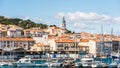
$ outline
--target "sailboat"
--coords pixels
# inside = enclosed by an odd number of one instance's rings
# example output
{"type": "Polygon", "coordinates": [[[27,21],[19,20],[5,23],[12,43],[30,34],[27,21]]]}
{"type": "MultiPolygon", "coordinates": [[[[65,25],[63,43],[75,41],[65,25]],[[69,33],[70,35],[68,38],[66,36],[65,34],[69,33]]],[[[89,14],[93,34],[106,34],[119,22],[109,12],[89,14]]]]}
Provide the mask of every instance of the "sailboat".
{"type": "MultiPolygon", "coordinates": [[[[109,64],[108,67],[111,68],[117,68],[119,61],[119,59],[115,59],[112,61],[113,62],[109,64]]],[[[111,29],[111,52],[112,54],[112,38],[113,34],[112,33],[113,33],[113,29],[111,29]]],[[[119,49],[118,47],[118,51],[119,53],[119,49]]]]}
{"type": "Polygon", "coordinates": [[[102,35],[101,41],[100,44],[100,62],[98,61],[93,61],[93,64],[92,62],[91,67],[94,67],[92,68],[96,67],[101,68],[106,67],[108,66],[104,63],[102,61],[103,58],[107,58],[104,54],[103,49],[104,51],[103,47],[104,49],[104,40],[103,27],[101,25],[102,35]]]}

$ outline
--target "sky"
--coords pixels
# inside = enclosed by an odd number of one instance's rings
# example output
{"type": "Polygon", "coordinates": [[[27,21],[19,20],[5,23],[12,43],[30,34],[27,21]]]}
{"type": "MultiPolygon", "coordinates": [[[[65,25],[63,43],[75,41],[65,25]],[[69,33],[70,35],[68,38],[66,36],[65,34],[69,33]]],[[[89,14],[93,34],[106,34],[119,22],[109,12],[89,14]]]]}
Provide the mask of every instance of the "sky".
{"type": "Polygon", "coordinates": [[[41,23],[49,25],[57,25],[58,27],[62,27],[62,18],[65,17],[66,23],[67,25],[67,29],[78,33],[79,32],[84,32],[97,33],[101,33],[101,26],[103,26],[103,32],[109,34],[111,33],[111,29],[113,28],[113,34],[120,35],[120,0],[0,0],[0,14],[1,16],[5,16],[11,18],[18,18],[25,19],[23,20],[29,19],[37,23],[41,23]]]}

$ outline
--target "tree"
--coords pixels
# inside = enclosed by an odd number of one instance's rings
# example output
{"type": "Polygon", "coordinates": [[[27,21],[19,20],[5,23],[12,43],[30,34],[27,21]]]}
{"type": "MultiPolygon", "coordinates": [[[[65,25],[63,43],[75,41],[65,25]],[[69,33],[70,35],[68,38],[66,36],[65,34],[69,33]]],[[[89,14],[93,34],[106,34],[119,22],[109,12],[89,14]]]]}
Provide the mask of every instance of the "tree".
{"type": "Polygon", "coordinates": [[[5,18],[4,16],[0,16],[0,23],[6,25],[13,24],[11,25],[16,25],[25,29],[33,27],[41,27],[39,28],[43,29],[47,28],[48,25],[40,23],[36,23],[34,22],[29,19],[28,20],[24,20],[17,18],[5,18]]]}

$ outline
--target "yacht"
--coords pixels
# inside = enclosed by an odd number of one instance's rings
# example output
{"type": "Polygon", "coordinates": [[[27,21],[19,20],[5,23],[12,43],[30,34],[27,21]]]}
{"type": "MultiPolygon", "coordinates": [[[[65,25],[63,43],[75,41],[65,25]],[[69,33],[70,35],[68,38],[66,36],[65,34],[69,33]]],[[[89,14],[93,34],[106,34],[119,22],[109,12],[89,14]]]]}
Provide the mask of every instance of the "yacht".
{"type": "Polygon", "coordinates": [[[25,57],[20,59],[16,62],[12,63],[14,67],[15,66],[21,67],[24,66],[34,66],[36,64],[32,62],[31,59],[32,58],[30,58],[25,57]]]}
{"type": "Polygon", "coordinates": [[[94,58],[90,55],[84,55],[84,57],[83,55],[81,59],[82,67],[85,67],[90,68],[92,63],[94,60],[94,58]]]}
{"type": "Polygon", "coordinates": [[[81,63],[83,68],[101,68],[107,66],[105,64],[100,62],[101,61],[95,61],[92,55],[89,54],[84,56],[81,58],[81,63]]]}

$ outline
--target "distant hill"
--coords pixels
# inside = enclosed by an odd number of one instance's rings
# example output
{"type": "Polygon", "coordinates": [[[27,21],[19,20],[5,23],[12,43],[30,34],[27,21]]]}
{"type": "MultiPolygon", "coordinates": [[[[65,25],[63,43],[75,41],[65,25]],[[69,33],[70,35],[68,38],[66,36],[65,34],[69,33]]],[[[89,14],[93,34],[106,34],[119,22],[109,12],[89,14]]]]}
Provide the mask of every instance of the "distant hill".
{"type": "Polygon", "coordinates": [[[25,20],[24,20],[17,18],[7,18],[3,16],[0,16],[0,22],[1,24],[10,25],[8,24],[16,25],[25,29],[33,27],[40,27],[42,29],[47,28],[48,25],[40,23],[36,23],[30,20],[31,19],[25,20]]]}

